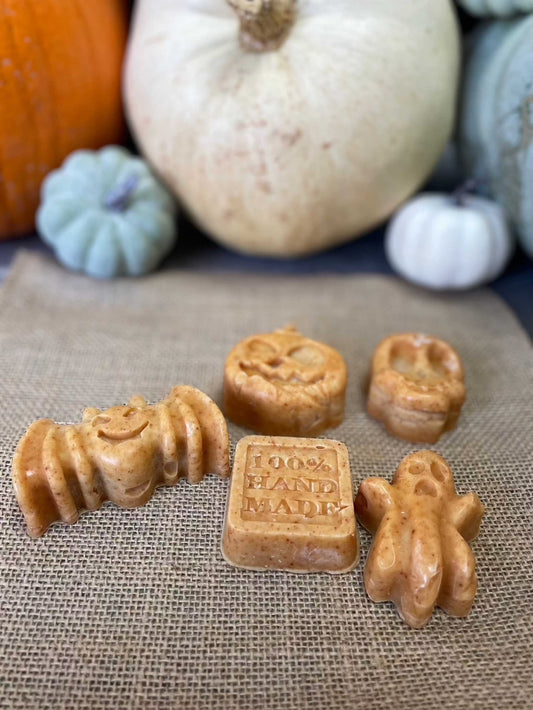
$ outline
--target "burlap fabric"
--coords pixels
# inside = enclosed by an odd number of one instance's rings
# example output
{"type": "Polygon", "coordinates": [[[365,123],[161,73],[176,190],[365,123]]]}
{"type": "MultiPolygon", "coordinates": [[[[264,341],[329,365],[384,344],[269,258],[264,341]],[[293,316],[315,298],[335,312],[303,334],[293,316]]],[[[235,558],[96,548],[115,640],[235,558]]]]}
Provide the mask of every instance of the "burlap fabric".
{"type": "MultiPolygon", "coordinates": [[[[70,274],[43,257],[22,255],[0,296],[0,461],[1,465],[0,632],[0,708],[162,708],[301,709],[305,708],[514,709],[533,707],[532,585],[533,369],[530,342],[505,305],[487,290],[455,296],[432,295],[385,277],[264,277],[163,272],[141,280],[101,283],[70,274]],[[473,544],[481,585],[472,614],[465,620],[452,619],[438,610],[426,628],[414,632],[402,622],[391,604],[374,605],[365,595],[361,567],[342,576],[246,572],[225,564],[219,550],[228,482],[211,476],[195,487],[183,481],[173,488],[159,489],[145,508],[125,510],[109,505],[71,527],[57,525],[38,541],[28,538],[11,488],[10,465],[16,444],[30,422],[43,416],[74,423],[86,405],[104,407],[124,402],[136,391],[156,402],[178,383],[192,383],[219,400],[225,356],[235,343],[251,333],[267,331],[289,323],[339,349],[349,364],[350,381],[346,422],[332,434],[349,446],[355,488],[368,475],[392,476],[399,461],[416,447],[391,437],[364,413],[363,385],[373,348],[388,333],[406,330],[430,331],[452,342],[464,358],[469,396],[458,429],[434,447],[451,462],[459,492],[476,491],[488,508],[480,536],[473,544]]],[[[371,538],[361,531],[363,565],[371,538]]],[[[233,444],[246,432],[230,425],[233,444]]]]}

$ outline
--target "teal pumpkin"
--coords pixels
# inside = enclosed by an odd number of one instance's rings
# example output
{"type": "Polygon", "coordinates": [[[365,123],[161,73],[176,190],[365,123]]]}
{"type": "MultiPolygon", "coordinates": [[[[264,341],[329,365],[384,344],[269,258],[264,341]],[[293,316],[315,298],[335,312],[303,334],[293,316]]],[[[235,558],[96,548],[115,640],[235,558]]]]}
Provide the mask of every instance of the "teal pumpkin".
{"type": "Polygon", "coordinates": [[[496,21],[483,25],[473,34],[466,66],[459,130],[459,146],[466,174],[474,178],[502,205],[516,230],[525,250],[533,257],[533,145],[533,15],[512,21],[496,21]]]}
{"type": "Polygon", "coordinates": [[[71,154],[59,169],[49,174],[43,183],[41,191],[41,203],[37,215],[37,228],[43,240],[53,248],[59,261],[70,269],[84,272],[96,278],[107,278],[126,275],[137,276],[153,270],[173,247],[176,237],[175,202],[169,192],[157,179],[143,160],[116,146],[109,146],[99,151],[80,150],[71,154]]]}
{"type": "Polygon", "coordinates": [[[533,12],[533,0],[458,0],[458,4],[462,6],[465,10],[473,15],[480,17],[510,17],[519,14],[533,12]]]}

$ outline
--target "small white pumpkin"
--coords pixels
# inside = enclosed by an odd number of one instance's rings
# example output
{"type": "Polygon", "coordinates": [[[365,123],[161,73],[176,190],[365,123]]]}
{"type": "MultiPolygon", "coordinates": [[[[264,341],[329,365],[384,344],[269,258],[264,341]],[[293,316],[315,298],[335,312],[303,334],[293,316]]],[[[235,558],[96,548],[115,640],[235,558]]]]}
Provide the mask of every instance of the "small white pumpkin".
{"type": "Polygon", "coordinates": [[[436,290],[457,290],[471,288],[491,281],[503,271],[513,251],[514,242],[503,212],[499,205],[487,199],[458,191],[452,195],[440,194],[423,194],[410,201],[398,211],[388,226],[385,243],[386,254],[392,268],[404,278],[419,285],[436,290]]]}
{"type": "Polygon", "coordinates": [[[132,155],[126,149],[116,146],[108,146],[100,151],[79,150],[71,154],[59,169],[51,172],[44,180],[41,190],[41,205],[37,214],[37,227],[42,239],[53,248],[59,261],[68,268],[86,273],[99,279],[125,275],[137,276],[153,270],[174,245],[176,236],[175,202],[172,196],[153,174],[145,161],[132,155]]]}
{"type": "Polygon", "coordinates": [[[533,12],[533,0],[458,0],[458,4],[471,14],[480,17],[510,17],[519,14],[523,14],[533,12]]]}

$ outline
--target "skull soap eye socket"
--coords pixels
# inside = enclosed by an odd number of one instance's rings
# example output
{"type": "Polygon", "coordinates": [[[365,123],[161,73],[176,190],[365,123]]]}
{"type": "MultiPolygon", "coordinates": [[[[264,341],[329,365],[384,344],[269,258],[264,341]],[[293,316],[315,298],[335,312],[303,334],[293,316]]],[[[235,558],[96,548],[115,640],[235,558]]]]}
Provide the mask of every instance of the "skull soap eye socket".
{"type": "Polygon", "coordinates": [[[312,346],[300,346],[288,352],[289,357],[305,367],[319,368],[325,365],[327,360],[325,354],[320,350],[312,346]]]}
{"type": "Polygon", "coordinates": [[[413,345],[407,342],[398,341],[392,347],[390,353],[390,363],[392,368],[398,372],[405,373],[411,371],[414,366],[416,355],[416,350],[413,345]]]}
{"type": "Polygon", "coordinates": [[[438,343],[432,343],[429,347],[427,352],[428,362],[434,374],[444,378],[449,373],[450,369],[446,361],[447,353],[438,343]]]}

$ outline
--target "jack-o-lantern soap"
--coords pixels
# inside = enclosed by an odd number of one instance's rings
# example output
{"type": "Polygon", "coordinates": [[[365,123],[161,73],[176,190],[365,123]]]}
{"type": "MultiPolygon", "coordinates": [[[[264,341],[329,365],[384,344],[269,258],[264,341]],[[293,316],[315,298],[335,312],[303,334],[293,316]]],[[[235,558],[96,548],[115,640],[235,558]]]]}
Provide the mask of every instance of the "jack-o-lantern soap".
{"type": "Polygon", "coordinates": [[[77,425],[60,425],[50,420],[40,420],[32,424],[18,445],[13,462],[13,481],[17,500],[26,520],[29,536],[40,537],[55,522],[75,523],[83,510],[97,510],[106,499],[126,508],[143,506],[151,497],[157,485],[174,485],[181,476],[193,483],[201,481],[206,473],[214,473],[224,477],[229,476],[229,439],[225,419],[215,403],[201,391],[189,386],[177,386],[166,399],[155,405],[150,405],[140,396],[133,397],[128,405],[112,407],[104,412],[91,407],[84,411],[82,423],[77,425]]]}
{"type": "Polygon", "coordinates": [[[444,432],[455,428],[466,397],[463,367],[458,353],[446,342],[431,336],[415,333],[391,335],[379,344],[374,353],[367,407],[370,415],[383,422],[389,433],[411,442],[435,443],[444,432]]]}
{"type": "Polygon", "coordinates": [[[311,437],[340,424],[344,418],[347,371],[346,363],[338,351],[325,344],[306,338],[294,328],[287,328],[271,333],[251,336],[239,343],[232,351],[226,360],[224,384],[224,410],[227,417],[235,423],[263,434],[300,437],[311,437]]]}

